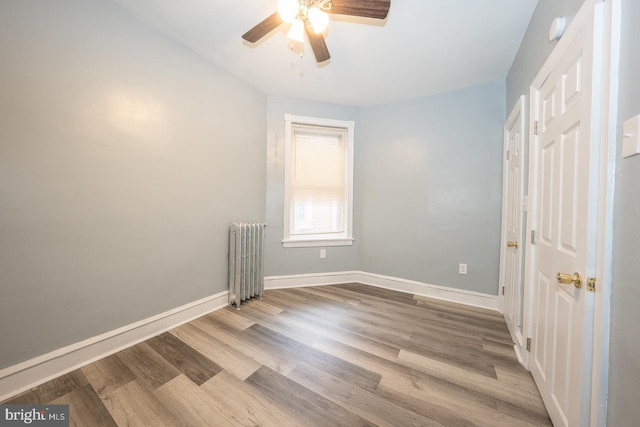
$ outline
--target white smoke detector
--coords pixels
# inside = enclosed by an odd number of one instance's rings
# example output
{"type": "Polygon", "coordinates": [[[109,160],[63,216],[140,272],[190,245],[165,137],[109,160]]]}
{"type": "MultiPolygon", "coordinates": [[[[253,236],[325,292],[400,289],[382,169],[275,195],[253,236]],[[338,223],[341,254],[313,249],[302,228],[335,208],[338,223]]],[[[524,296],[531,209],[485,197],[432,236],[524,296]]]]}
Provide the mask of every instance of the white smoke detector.
{"type": "Polygon", "coordinates": [[[549,41],[559,40],[564,33],[566,25],[566,18],[562,17],[563,18],[557,18],[552,22],[549,33],[549,41]]]}

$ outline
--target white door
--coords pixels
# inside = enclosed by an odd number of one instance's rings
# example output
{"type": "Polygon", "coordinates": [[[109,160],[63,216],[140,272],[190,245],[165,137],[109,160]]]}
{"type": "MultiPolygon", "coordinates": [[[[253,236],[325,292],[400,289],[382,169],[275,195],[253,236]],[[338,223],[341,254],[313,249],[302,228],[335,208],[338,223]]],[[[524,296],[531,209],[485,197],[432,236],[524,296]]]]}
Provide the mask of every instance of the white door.
{"type": "Polygon", "coordinates": [[[505,153],[503,181],[503,220],[501,262],[502,309],[519,358],[524,362],[524,338],[522,332],[522,255],[524,247],[523,237],[523,205],[524,127],[524,97],[522,95],[505,123],[504,134],[504,149],[505,153]]]}
{"type": "Polygon", "coordinates": [[[586,277],[595,277],[597,230],[598,165],[600,86],[600,48],[602,5],[587,1],[552,54],[532,87],[531,100],[536,122],[530,150],[532,174],[532,228],[537,236],[535,245],[531,245],[531,283],[533,291],[533,330],[530,368],[555,426],[585,426],[589,424],[590,379],[593,342],[593,312],[594,294],[586,291],[586,277]],[[580,275],[583,282],[569,282],[580,275]]]}

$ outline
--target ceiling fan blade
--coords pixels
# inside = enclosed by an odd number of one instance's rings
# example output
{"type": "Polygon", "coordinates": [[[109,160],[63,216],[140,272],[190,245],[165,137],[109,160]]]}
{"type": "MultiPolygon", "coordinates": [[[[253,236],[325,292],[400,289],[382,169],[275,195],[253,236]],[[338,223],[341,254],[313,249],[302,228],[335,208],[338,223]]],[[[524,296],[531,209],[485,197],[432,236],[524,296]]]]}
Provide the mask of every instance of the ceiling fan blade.
{"type": "Polygon", "coordinates": [[[307,36],[317,62],[320,63],[326,61],[330,59],[330,55],[323,36],[322,33],[316,34],[311,27],[307,25],[305,28],[307,36]]]}
{"type": "Polygon", "coordinates": [[[332,6],[328,11],[329,13],[379,19],[386,19],[390,6],[391,0],[331,0],[332,6]]]}
{"type": "Polygon", "coordinates": [[[244,34],[242,36],[243,39],[249,42],[254,43],[256,42],[283,23],[277,11],[275,13],[266,18],[244,34]]]}

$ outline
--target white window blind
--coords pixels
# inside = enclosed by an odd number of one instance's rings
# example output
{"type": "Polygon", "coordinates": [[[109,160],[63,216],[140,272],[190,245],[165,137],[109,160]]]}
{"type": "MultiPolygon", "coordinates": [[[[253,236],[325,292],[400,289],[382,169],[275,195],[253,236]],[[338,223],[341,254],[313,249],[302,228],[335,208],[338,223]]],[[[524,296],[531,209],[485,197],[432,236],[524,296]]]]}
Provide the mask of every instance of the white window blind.
{"type": "Polygon", "coordinates": [[[295,129],[294,134],[293,153],[294,167],[291,193],[293,216],[290,233],[296,235],[332,233],[344,233],[345,171],[345,147],[342,130],[310,132],[306,129],[295,129]]]}

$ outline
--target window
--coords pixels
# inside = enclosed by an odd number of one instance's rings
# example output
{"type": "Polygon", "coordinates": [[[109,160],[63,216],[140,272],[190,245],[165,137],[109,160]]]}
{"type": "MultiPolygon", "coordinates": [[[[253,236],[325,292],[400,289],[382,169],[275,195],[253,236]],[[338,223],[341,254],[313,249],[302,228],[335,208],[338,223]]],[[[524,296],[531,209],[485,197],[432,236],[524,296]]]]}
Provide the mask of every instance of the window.
{"type": "Polygon", "coordinates": [[[284,233],[283,246],[288,247],[321,246],[334,246],[349,245],[353,244],[352,229],[353,167],[353,146],[354,122],[295,116],[287,114],[285,119],[285,192],[284,233]]]}

